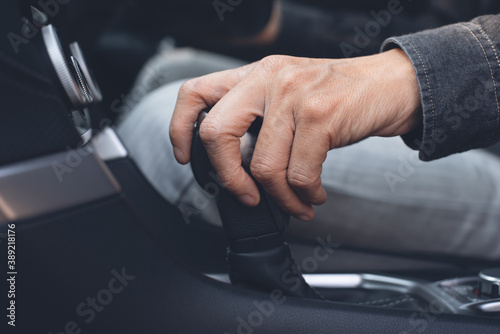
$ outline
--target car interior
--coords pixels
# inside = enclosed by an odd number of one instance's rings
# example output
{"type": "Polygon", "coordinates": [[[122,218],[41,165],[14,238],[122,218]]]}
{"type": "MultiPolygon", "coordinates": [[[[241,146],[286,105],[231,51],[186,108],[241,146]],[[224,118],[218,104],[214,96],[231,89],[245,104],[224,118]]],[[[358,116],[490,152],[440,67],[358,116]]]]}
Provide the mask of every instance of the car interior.
{"type": "MultiPolygon", "coordinates": [[[[500,329],[500,268],[497,261],[472,258],[374,250],[337,242],[334,231],[314,241],[290,233],[289,218],[261,188],[262,202],[255,208],[246,208],[222,188],[211,191],[213,171],[197,130],[208,110],[201,112],[194,133],[191,168],[199,185],[218,198],[218,206],[224,227],[213,226],[194,214],[186,224],[185,213],[176,205],[168,202],[145,177],[115,128],[121,114],[110,106],[129,92],[140,71],[165,39],[115,13],[114,3],[52,1],[62,9],[66,5],[67,15],[46,16],[33,1],[8,1],[4,5],[0,27],[10,30],[9,21],[23,29],[32,29],[29,41],[18,44],[20,52],[12,57],[0,52],[0,87],[7,92],[16,78],[26,78],[17,93],[1,97],[7,110],[0,112],[0,248],[6,263],[1,293],[15,292],[15,312],[8,302],[4,304],[6,329],[18,333],[407,333],[498,333],[500,329]],[[15,327],[6,323],[15,320],[15,327]]],[[[258,135],[260,122],[255,122],[246,134],[254,140],[258,135]]],[[[489,150],[500,155],[499,145],[489,150]]]]}

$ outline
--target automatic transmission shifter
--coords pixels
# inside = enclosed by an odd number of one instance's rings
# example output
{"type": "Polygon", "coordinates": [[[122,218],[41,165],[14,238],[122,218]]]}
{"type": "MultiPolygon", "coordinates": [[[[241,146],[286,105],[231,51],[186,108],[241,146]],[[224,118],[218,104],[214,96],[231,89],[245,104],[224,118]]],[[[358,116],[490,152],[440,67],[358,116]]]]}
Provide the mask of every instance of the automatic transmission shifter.
{"type": "MultiPolygon", "coordinates": [[[[289,215],[283,212],[256,181],[261,197],[261,202],[255,207],[247,207],[242,204],[230,193],[224,189],[220,189],[216,199],[221,218],[229,243],[227,258],[230,279],[234,285],[262,290],[268,292],[278,289],[286,295],[313,298],[321,298],[314,289],[305,282],[293,259],[288,245],[284,242],[283,233],[289,221],[289,215]]],[[[214,172],[200,137],[199,132],[199,126],[208,112],[204,111],[200,114],[194,130],[191,154],[191,166],[196,180],[203,187],[213,180],[214,172]]],[[[242,159],[244,168],[250,176],[249,164],[254,143],[260,129],[261,122],[257,120],[250,128],[242,140],[247,145],[242,148],[243,155],[242,159]]]]}
{"type": "Polygon", "coordinates": [[[480,296],[486,298],[500,298],[500,268],[492,268],[483,270],[479,274],[479,288],[478,288],[480,296]]]}

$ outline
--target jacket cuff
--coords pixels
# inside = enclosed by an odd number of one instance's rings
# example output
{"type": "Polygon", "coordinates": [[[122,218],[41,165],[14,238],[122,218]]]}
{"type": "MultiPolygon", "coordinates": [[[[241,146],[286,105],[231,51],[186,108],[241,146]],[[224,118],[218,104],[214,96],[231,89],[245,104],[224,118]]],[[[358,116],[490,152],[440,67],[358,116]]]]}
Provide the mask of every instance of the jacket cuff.
{"type": "Polygon", "coordinates": [[[402,137],[408,146],[419,151],[419,159],[429,161],[474,148],[489,146],[500,139],[500,63],[498,54],[499,48],[481,26],[476,20],[468,23],[461,23],[413,34],[386,39],[380,50],[384,51],[397,47],[401,48],[408,56],[412,63],[418,80],[423,114],[423,124],[402,137]]]}

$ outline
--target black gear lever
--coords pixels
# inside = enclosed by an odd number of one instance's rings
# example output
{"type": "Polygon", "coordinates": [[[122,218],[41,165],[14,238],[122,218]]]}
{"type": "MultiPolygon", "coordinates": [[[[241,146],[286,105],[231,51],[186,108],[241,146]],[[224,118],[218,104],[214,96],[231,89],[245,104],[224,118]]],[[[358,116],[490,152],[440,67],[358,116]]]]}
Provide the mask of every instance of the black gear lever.
{"type": "MultiPolygon", "coordinates": [[[[311,298],[322,298],[305,281],[294,262],[289,248],[284,240],[283,235],[289,220],[289,215],[282,211],[270,196],[264,191],[260,185],[256,182],[261,198],[260,203],[255,207],[246,207],[225,189],[219,189],[217,196],[217,203],[222,222],[229,241],[227,257],[230,278],[233,285],[259,289],[268,292],[278,289],[287,295],[311,298]]],[[[196,180],[204,188],[216,177],[200,137],[199,132],[200,125],[207,114],[207,110],[201,112],[194,129],[191,153],[191,166],[196,180]]],[[[261,126],[261,120],[257,120],[252,124],[244,138],[250,142],[255,141],[261,126]]],[[[249,165],[252,147],[247,146],[242,149],[248,154],[242,165],[250,176],[249,165]]]]}

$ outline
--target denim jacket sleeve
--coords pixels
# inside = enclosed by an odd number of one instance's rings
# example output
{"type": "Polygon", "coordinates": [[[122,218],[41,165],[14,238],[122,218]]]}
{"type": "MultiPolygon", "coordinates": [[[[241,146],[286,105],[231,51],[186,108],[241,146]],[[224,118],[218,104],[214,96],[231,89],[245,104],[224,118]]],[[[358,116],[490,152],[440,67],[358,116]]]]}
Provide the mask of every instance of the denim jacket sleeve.
{"type": "Polygon", "coordinates": [[[382,45],[382,51],[397,47],[405,51],[413,65],[419,85],[423,115],[423,122],[420,126],[402,137],[406,144],[414,149],[418,149],[420,160],[429,161],[474,148],[486,147],[500,141],[500,15],[479,16],[470,22],[455,24],[404,36],[389,38],[382,45]]]}

